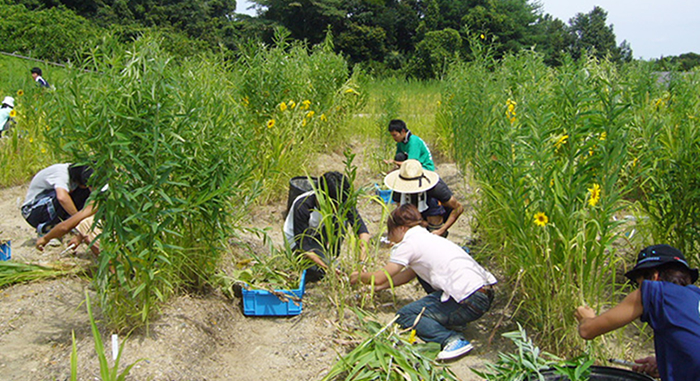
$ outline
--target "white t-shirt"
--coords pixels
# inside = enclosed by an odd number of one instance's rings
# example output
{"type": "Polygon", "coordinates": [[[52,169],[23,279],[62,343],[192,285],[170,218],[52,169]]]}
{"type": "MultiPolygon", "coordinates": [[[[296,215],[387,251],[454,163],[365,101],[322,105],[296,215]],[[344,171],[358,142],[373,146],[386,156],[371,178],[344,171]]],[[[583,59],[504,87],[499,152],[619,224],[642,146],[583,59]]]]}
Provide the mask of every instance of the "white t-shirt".
{"type": "Polygon", "coordinates": [[[431,233],[422,227],[416,226],[407,231],[402,241],[394,246],[391,253],[390,262],[412,269],[416,274],[428,283],[435,289],[443,291],[441,301],[445,302],[451,297],[458,302],[464,300],[483,286],[497,283],[496,278],[479,264],[459,246],[444,238],[431,233]]]}
{"type": "Polygon", "coordinates": [[[35,175],[30,184],[28,190],[23,206],[30,203],[40,194],[48,190],[59,188],[64,189],[69,192],[76,187],[71,188],[68,169],[71,164],[69,163],[64,163],[62,164],[54,164],[40,171],[35,175]]]}

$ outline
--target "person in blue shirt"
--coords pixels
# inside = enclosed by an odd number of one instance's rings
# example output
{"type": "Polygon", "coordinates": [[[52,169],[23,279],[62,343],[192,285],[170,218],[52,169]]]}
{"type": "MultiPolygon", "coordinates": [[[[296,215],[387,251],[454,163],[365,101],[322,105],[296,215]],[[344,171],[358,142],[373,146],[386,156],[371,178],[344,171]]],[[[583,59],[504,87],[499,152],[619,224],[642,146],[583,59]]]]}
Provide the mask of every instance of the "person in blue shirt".
{"type": "Polygon", "coordinates": [[[664,381],[696,381],[700,372],[700,302],[700,289],[692,284],[698,280],[698,270],[689,267],[683,254],[677,248],[663,244],[646,247],[639,253],[636,266],[625,275],[640,287],[628,295],[618,305],[598,316],[589,306],[578,307],[574,314],[579,323],[579,333],[582,338],[589,340],[626,325],[639,317],[653,328],[656,356],[635,360],[637,364],[633,370],[660,378],[664,381]]]}

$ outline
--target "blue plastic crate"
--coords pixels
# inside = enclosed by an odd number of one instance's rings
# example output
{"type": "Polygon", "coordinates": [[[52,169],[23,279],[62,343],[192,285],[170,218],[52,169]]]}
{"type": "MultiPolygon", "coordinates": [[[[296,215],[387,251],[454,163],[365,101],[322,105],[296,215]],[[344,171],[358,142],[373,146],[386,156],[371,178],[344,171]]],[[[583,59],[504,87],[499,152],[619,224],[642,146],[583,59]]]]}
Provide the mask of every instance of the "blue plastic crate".
{"type": "MultiPolygon", "coordinates": [[[[286,302],[282,300],[276,295],[264,290],[248,290],[244,287],[242,290],[243,306],[244,315],[249,316],[293,316],[302,313],[302,301],[296,302],[290,299],[286,302]]],[[[302,299],[305,289],[305,281],[306,271],[303,271],[300,281],[299,288],[291,290],[274,290],[278,293],[281,293],[302,299]]]]}
{"type": "Polygon", "coordinates": [[[5,261],[10,260],[11,258],[11,240],[10,242],[9,240],[4,243],[0,245],[0,260],[5,261]]]}

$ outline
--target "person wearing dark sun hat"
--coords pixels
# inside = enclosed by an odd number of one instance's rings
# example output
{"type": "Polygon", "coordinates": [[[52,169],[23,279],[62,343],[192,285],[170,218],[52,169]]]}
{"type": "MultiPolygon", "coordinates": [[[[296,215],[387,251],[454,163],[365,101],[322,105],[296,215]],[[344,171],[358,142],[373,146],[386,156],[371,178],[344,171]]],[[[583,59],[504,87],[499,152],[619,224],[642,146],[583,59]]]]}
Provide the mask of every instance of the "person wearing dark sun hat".
{"type": "Polygon", "coordinates": [[[654,331],[655,356],[636,360],[636,365],[633,370],[651,375],[665,381],[686,381],[697,380],[700,373],[700,308],[700,289],[692,284],[698,280],[698,269],[690,267],[683,253],[674,247],[664,244],[645,247],[638,255],[635,267],[625,274],[628,279],[640,287],[628,295],[618,305],[598,316],[589,306],[578,307],[574,314],[579,322],[579,333],[582,338],[589,340],[626,325],[638,317],[652,327],[654,331]]]}

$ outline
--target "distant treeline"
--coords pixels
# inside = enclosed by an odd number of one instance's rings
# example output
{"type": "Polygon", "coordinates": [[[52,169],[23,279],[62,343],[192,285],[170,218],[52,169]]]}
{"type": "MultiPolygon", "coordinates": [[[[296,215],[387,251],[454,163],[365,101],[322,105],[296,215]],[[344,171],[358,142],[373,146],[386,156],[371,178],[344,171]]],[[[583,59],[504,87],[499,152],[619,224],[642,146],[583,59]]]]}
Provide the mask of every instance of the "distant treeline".
{"type": "MultiPolygon", "coordinates": [[[[259,16],[252,17],[235,13],[236,0],[172,0],[166,1],[144,0],[105,0],[96,2],[83,0],[0,0],[0,9],[5,16],[0,22],[0,32],[5,37],[0,43],[0,50],[20,53],[43,59],[61,61],[71,60],[84,49],[96,46],[107,33],[127,41],[148,29],[157,29],[166,39],[165,46],[175,54],[186,55],[206,50],[236,53],[241,45],[252,39],[271,43],[278,28],[287,29],[292,38],[316,45],[331,34],[336,51],[343,54],[351,65],[358,64],[376,74],[389,73],[421,78],[440,77],[449,63],[459,60],[470,60],[477,49],[489,49],[492,57],[498,58],[525,49],[532,49],[542,54],[547,65],[558,66],[570,58],[576,60],[583,56],[604,57],[614,62],[627,62],[633,60],[632,49],[626,41],[617,44],[612,25],[607,25],[607,12],[599,6],[587,13],[578,13],[566,23],[543,12],[538,2],[527,0],[310,0],[253,0],[259,16]]],[[[658,60],[659,70],[679,69],[688,70],[698,64],[698,54],[690,53],[675,57],[666,57],[658,60]]]]}

